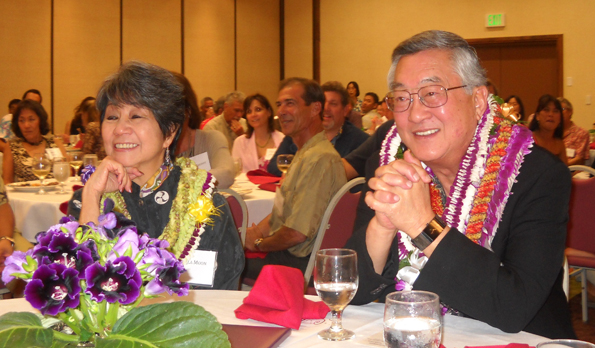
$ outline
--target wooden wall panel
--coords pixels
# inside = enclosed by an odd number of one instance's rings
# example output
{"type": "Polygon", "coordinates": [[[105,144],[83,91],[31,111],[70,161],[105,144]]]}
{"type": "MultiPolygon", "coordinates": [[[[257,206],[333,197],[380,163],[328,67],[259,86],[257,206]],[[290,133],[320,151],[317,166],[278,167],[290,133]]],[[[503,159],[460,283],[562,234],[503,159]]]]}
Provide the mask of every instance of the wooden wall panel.
{"type": "Polygon", "coordinates": [[[123,34],[123,62],[131,60],[139,60],[158,65],[170,70],[181,71],[181,47],[182,43],[181,30],[181,0],[123,0],[123,22],[122,26],[123,34]]]}
{"type": "Polygon", "coordinates": [[[247,94],[261,93],[265,95],[273,104],[277,97],[277,89],[280,78],[279,43],[279,0],[246,0],[237,2],[237,85],[239,90],[247,94]]]}
{"type": "Polygon", "coordinates": [[[99,2],[91,0],[61,0],[55,2],[54,17],[54,94],[55,106],[54,111],[55,121],[54,134],[63,134],[66,122],[72,118],[74,109],[86,96],[95,96],[103,80],[110,74],[117,70],[120,60],[120,33],[119,29],[120,13],[120,0],[106,0],[99,2]]]}
{"type": "MultiPolygon", "coordinates": [[[[313,17],[312,10],[313,8],[312,1],[294,0],[285,0],[285,77],[298,77],[313,78],[313,17]]],[[[324,23],[324,18],[320,21],[324,23]]],[[[345,36],[345,41],[349,38],[345,36]]],[[[325,45],[323,41],[320,45],[325,45]]]]}
{"type": "Polygon", "coordinates": [[[185,0],[185,17],[184,21],[185,27],[185,74],[192,84],[199,100],[205,96],[209,96],[216,100],[219,97],[233,91],[235,85],[234,68],[234,0],[214,0],[210,1],[198,0],[185,0]]]}
{"type": "Polygon", "coordinates": [[[51,72],[51,37],[50,33],[51,23],[51,1],[23,0],[21,1],[0,1],[0,12],[3,16],[0,25],[0,115],[6,115],[9,101],[15,98],[21,98],[25,91],[32,88],[38,89],[42,94],[43,99],[42,103],[49,114],[51,110],[50,80],[51,72]]]}

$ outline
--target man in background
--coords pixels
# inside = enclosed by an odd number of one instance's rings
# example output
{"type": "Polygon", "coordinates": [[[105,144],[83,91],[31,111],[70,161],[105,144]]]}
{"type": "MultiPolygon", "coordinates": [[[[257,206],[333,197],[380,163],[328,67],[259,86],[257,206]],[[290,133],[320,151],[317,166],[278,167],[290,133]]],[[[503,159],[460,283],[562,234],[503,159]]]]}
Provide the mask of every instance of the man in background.
{"type": "Polygon", "coordinates": [[[245,97],[244,93],[236,91],[230,93],[226,96],[222,114],[215,117],[204,126],[203,130],[216,130],[224,134],[228,141],[230,151],[233,147],[233,143],[236,138],[247,131],[247,125],[246,120],[242,118],[244,111],[243,104],[245,97]]]}

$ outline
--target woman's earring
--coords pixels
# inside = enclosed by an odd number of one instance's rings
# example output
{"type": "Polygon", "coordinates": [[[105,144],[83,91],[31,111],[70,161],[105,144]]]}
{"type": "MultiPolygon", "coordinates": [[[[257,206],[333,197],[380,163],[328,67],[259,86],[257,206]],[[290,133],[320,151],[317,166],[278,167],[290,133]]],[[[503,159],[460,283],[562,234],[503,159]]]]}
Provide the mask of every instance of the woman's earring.
{"type": "Polygon", "coordinates": [[[165,164],[166,166],[170,166],[171,164],[171,160],[169,146],[167,149],[166,147],[165,158],[165,164]]]}

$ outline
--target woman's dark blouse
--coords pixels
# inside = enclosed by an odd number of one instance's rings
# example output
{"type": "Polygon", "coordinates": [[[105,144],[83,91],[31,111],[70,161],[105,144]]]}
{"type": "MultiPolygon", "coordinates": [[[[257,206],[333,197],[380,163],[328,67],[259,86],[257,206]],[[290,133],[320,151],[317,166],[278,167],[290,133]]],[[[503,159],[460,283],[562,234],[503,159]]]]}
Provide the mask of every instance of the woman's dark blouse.
{"type": "MultiPolygon", "coordinates": [[[[237,290],[239,278],[244,268],[244,254],[240,238],[225,198],[218,193],[213,193],[213,202],[220,212],[219,216],[213,216],[213,223],[206,226],[197,249],[217,251],[217,268],[213,287],[209,289],[218,289],[237,290]]],[[[151,238],[159,238],[169,221],[169,214],[176,195],[181,172],[180,168],[176,166],[169,176],[159,189],[147,196],[139,198],[140,187],[136,184],[132,183],[132,193],[122,192],[128,210],[132,219],[136,223],[139,233],[148,233],[151,238]],[[169,194],[169,200],[164,204],[158,204],[155,199],[156,192],[165,191],[169,194]]],[[[80,215],[80,208],[82,193],[82,189],[74,193],[68,205],[68,214],[78,219],[80,215]]]]}

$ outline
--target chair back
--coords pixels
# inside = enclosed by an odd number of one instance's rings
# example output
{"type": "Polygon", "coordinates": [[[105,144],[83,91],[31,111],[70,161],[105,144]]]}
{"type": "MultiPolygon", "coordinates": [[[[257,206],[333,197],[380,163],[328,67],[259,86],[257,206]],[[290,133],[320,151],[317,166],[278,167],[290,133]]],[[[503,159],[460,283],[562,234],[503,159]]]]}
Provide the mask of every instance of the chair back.
{"type": "MultiPolygon", "coordinates": [[[[569,208],[569,221],[567,229],[567,241],[566,246],[575,249],[595,254],[595,178],[585,179],[579,179],[573,178],[569,208]]],[[[572,171],[583,170],[595,175],[595,170],[589,167],[577,165],[568,167],[572,171]]]]}
{"type": "Polygon", "coordinates": [[[232,189],[220,189],[219,191],[223,193],[227,201],[231,211],[232,216],[241,238],[242,246],[245,242],[248,220],[248,214],[247,207],[244,201],[238,193],[232,189]]]}
{"type": "Polygon", "coordinates": [[[350,192],[352,188],[365,182],[365,179],[360,177],[352,180],[347,183],[334,195],[325,211],[320,224],[310,258],[304,275],[305,281],[305,289],[307,290],[314,266],[316,254],[319,249],[336,248],[342,248],[346,243],[352,234],[356,216],[356,211],[361,192],[361,189],[354,193],[350,192]]]}

